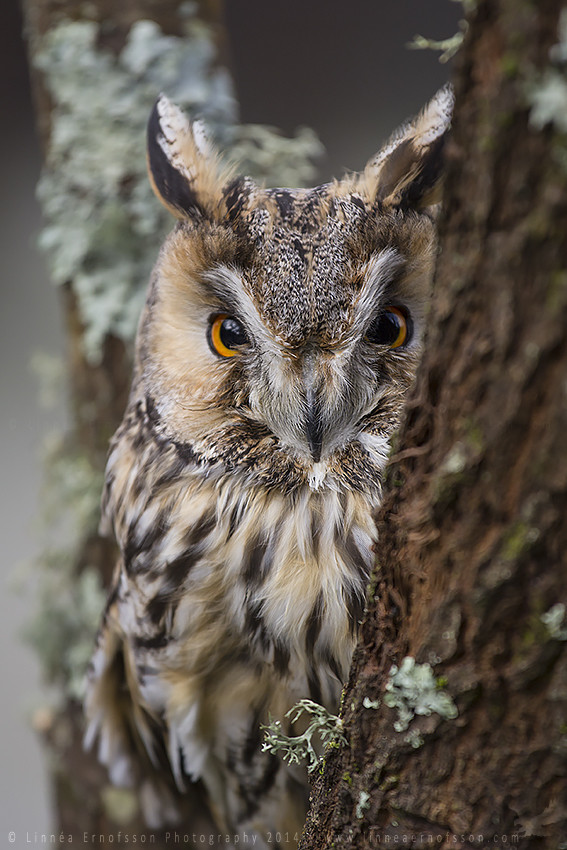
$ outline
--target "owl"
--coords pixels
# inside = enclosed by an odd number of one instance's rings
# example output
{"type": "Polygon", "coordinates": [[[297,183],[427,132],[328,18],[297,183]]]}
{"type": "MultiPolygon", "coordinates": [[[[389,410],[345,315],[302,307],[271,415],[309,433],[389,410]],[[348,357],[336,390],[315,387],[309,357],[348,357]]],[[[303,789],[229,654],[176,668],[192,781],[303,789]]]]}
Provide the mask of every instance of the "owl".
{"type": "Polygon", "coordinates": [[[298,732],[284,715],[303,697],[336,711],[356,642],[377,541],[375,519],[390,442],[418,364],[436,243],[434,205],[438,203],[444,146],[454,99],[448,87],[441,89],[417,117],[400,128],[361,172],[312,189],[266,189],[222,166],[200,122],[192,123],[163,95],[155,105],[148,124],[148,171],[155,193],[178,220],[157,258],[138,332],[133,382],[125,416],[110,445],[102,507],[102,530],[116,539],[120,553],[88,678],[86,746],[96,746],[114,784],[137,786],[151,826],[175,817],[174,804],[198,781],[204,786],[219,832],[235,836],[254,835],[258,847],[266,847],[284,834],[288,844],[301,832],[308,798],[307,773],[263,749],[262,725],[275,717],[291,735],[298,732]]]}

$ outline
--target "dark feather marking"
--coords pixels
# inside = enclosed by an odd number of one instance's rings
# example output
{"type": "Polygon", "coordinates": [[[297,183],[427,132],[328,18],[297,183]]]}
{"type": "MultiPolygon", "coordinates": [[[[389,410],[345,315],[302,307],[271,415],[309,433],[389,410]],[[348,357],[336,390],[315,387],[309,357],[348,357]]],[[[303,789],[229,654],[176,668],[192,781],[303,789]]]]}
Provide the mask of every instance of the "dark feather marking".
{"type": "Polygon", "coordinates": [[[196,194],[186,176],[180,172],[174,167],[159,143],[159,138],[163,137],[157,101],[149,118],[147,132],[147,147],[149,167],[154,184],[158,192],[167,203],[183,213],[196,214],[201,214],[203,209],[199,202],[196,194]]]}
{"type": "Polygon", "coordinates": [[[152,549],[155,544],[169,529],[169,522],[166,518],[168,513],[168,509],[159,512],[152,527],[148,529],[138,541],[138,552],[144,552],[152,549]]]}
{"type": "Polygon", "coordinates": [[[264,621],[261,615],[261,603],[247,601],[246,607],[245,624],[245,629],[249,632],[251,637],[258,635],[262,650],[266,652],[268,650],[270,643],[268,638],[264,621]]]}
{"type": "Polygon", "coordinates": [[[402,192],[400,207],[411,207],[416,205],[428,191],[432,189],[439,179],[444,167],[444,160],[443,155],[445,144],[445,135],[442,135],[431,143],[423,159],[421,170],[416,179],[411,182],[402,192]]]}
{"type": "Polygon", "coordinates": [[[161,630],[151,637],[134,637],[133,644],[136,649],[154,650],[163,648],[168,645],[172,636],[168,636],[164,630],[161,630]]]}
{"type": "Polygon", "coordinates": [[[102,634],[102,626],[106,621],[110,610],[119,597],[119,588],[120,584],[119,575],[113,581],[103,612],[101,625],[97,634],[97,646],[98,644],[98,639],[102,634]]]}
{"type": "Polygon", "coordinates": [[[344,677],[337,660],[333,655],[329,654],[330,655],[325,655],[324,662],[326,663],[333,674],[342,685],[344,677]]]}
{"type": "Polygon", "coordinates": [[[167,531],[169,527],[169,523],[166,519],[167,511],[164,510],[159,513],[153,525],[139,538],[137,534],[137,522],[129,528],[123,554],[125,570],[130,575],[135,573],[146,566],[144,559],[140,560],[140,555],[149,552],[167,531]]]}
{"type": "Polygon", "coordinates": [[[136,663],[136,668],[139,673],[141,677],[145,678],[149,676],[155,676],[156,672],[156,668],[155,665],[144,663],[140,661],[136,663]]]}
{"type": "Polygon", "coordinates": [[[352,203],[354,205],[364,212],[366,212],[366,206],[363,200],[357,195],[351,194],[349,197],[349,199],[352,203]]]}
{"type": "Polygon", "coordinates": [[[352,532],[349,532],[345,537],[341,534],[340,529],[335,528],[335,543],[347,567],[356,574],[360,573],[361,569],[365,568],[366,564],[364,559],[357,545],[352,532]]]}
{"type": "Polygon", "coordinates": [[[231,772],[236,772],[236,768],[238,763],[237,756],[234,748],[229,746],[226,751],[226,755],[225,757],[227,769],[231,772]]]}
{"type": "Polygon", "coordinates": [[[382,201],[392,193],[411,170],[415,163],[416,155],[413,138],[402,140],[393,151],[389,154],[381,168],[380,173],[378,178],[379,184],[376,196],[376,200],[382,201]]]}
{"type": "Polygon", "coordinates": [[[191,528],[186,537],[187,549],[178,557],[166,564],[163,571],[163,587],[148,604],[147,610],[151,623],[158,624],[162,620],[167,610],[176,607],[178,601],[178,593],[192,568],[199,560],[202,554],[202,549],[200,545],[209,532],[215,527],[215,513],[211,511],[205,513],[196,524],[191,528]]]}
{"type": "Polygon", "coordinates": [[[312,701],[321,705],[323,702],[320,679],[317,671],[312,665],[308,672],[308,683],[309,695],[312,701]]]}
{"type": "Polygon", "coordinates": [[[298,223],[298,228],[301,233],[306,235],[315,233],[320,230],[321,222],[320,218],[322,202],[324,198],[328,196],[330,187],[329,184],[322,184],[309,191],[305,199],[302,211],[301,219],[298,223]]]}
{"type": "MultiPolygon", "coordinates": [[[[158,414],[154,400],[150,395],[146,395],[145,400],[145,413],[149,422],[154,426],[154,428],[160,425],[161,421],[159,414],[158,414]]],[[[137,410],[142,413],[141,403],[138,403],[137,410]]]]}
{"type": "MultiPolygon", "coordinates": [[[[112,665],[112,675],[116,684],[116,691],[122,703],[120,714],[123,719],[122,724],[122,730],[129,742],[128,750],[137,754],[146,766],[146,771],[155,769],[149,762],[149,758],[145,743],[141,738],[136,725],[130,703],[132,699],[131,693],[126,689],[125,684],[127,682],[126,667],[123,651],[119,650],[115,655],[112,665]]],[[[144,722],[150,729],[153,753],[157,759],[164,776],[173,781],[170,763],[165,744],[165,730],[164,723],[160,722],[146,711],[143,707],[139,706],[144,718],[144,722]]]]}
{"type": "Polygon", "coordinates": [[[258,778],[248,773],[239,776],[241,790],[244,803],[242,814],[237,820],[237,826],[252,817],[259,807],[262,797],[266,796],[273,786],[280,768],[281,762],[277,755],[262,753],[260,752],[256,754],[267,765],[258,778]]]}
{"type": "Polygon", "coordinates": [[[197,522],[190,530],[186,536],[187,545],[193,547],[198,546],[211,531],[215,528],[216,522],[216,514],[214,510],[210,510],[205,512],[197,522]]]}
{"type": "Polygon", "coordinates": [[[441,174],[443,166],[443,159],[442,155],[446,137],[442,135],[431,143],[428,147],[421,151],[416,150],[414,138],[404,139],[387,158],[380,173],[377,200],[382,201],[397,190],[400,198],[394,198],[396,205],[402,209],[418,205],[425,194],[434,187],[441,174]],[[407,177],[413,171],[415,175],[412,180],[407,181],[407,177]]]}
{"type": "Polygon", "coordinates": [[[275,199],[282,219],[285,220],[291,217],[295,210],[294,199],[292,193],[286,190],[279,190],[272,193],[275,199]]]}
{"type": "Polygon", "coordinates": [[[142,492],[145,485],[142,476],[139,475],[135,478],[130,490],[129,499],[132,502],[136,502],[142,492]]]}
{"type": "Polygon", "coordinates": [[[135,543],[135,526],[130,526],[128,531],[125,545],[123,549],[123,558],[125,571],[129,576],[132,572],[132,566],[137,554],[137,547],[135,543]]]}
{"type": "Polygon", "coordinates": [[[253,712],[244,744],[242,755],[242,760],[245,765],[250,765],[255,755],[261,748],[263,741],[263,732],[260,727],[263,713],[263,706],[253,712]]]}
{"type": "Polygon", "coordinates": [[[233,508],[230,515],[229,525],[229,529],[227,539],[230,539],[236,530],[242,519],[241,503],[237,501],[237,503],[233,508]]]}
{"type": "MultiPolygon", "coordinates": [[[[142,707],[141,708],[144,718],[151,731],[151,735],[153,744],[153,753],[157,757],[162,775],[174,783],[169,756],[165,742],[166,738],[166,726],[163,718],[158,719],[149,713],[142,707]]],[[[140,742],[143,747],[145,752],[145,744],[140,742]]]]}
{"type": "Polygon", "coordinates": [[[245,559],[243,576],[246,583],[254,587],[259,586],[267,576],[274,562],[275,553],[282,529],[283,522],[281,519],[270,531],[267,540],[260,534],[253,539],[250,549],[250,556],[245,559]]]}
{"type": "Polygon", "coordinates": [[[311,520],[311,532],[313,555],[316,560],[319,560],[320,554],[321,532],[321,522],[320,517],[313,513],[311,520]]]}
{"type": "Polygon", "coordinates": [[[290,652],[289,648],[285,644],[278,642],[274,642],[273,649],[274,654],[273,661],[275,670],[279,675],[283,675],[287,674],[289,670],[290,652]]]}
{"type": "Polygon", "coordinates": [[[292,243],[294,248],[299,256],[302,262],[304,263],[306,258],[306,254],[305,247],[300,239],[295,238],[292,243]]]}
{"type": "Polygon", "coordinates": [[[263,575],[263,562],[268,546],[268,542],[262,534],[257,534],[252,540],[245,552],[245,556],[243,564],[243,578],[246,585],[254,587],[261,583],[263,575]]]}
{"type": "MultiPolygon", "coordinates": [[[[136,406],[136,411],[137,417],[148,429],[154,441],[161,448],[160,455],[164,447],[173,447],[183,465],[196,464],[198,465],[202,463],[201,457],[197,454],[189,443],[174,440],[167,437],[161,432],[161,419],[157,410],[154,400],[150,395],[146,395],[145,400],[145,408],[140,401],[136,406]]],[[[172,469],[164,474],[167,483],[170,474],[174,477],[172,469]]],[[[183,471],[183,467],[178,467],[178,475],[183,471]]],[[[155,492],[157,484],[153,491],[155,492]]]]}
{"type": "Polygon", "coordinates": [[[250,193],[250,187],[248,186],[245,178],[238,177],[227,185],[223,190],[223,194],[227,211],[227,217],[231,222],[238,218],[247,205],[250,193]]]}
{"type": "Polygon", "coordinates": [[[147,607],[147,613],[150,620],[154,625],[159,624],[163,619],[167,610],[171,604],[170,594],[159,593],[149,601],[147,607]]]}
{"type": "Polygon", "coordinates": [[[237,778],[242,804],[240,811],[236,819],[237,825],[250,818],[258,810],[262,799],[272,788],[281,765],[280,759],[276,756],[262,752],[261,747],[263,740],[263,734],[261,728],[261,721],[264,714],[264,706],[255,707],[242,747],[239,752],[232,744],[227,747],[225,755],[225,761],[227,768],[237,778]]]}
{"type": "Polygon", "coordinates": [[[164,584],[163,594],[171,597],[176,590],[181,587],[184,581],[201,555],[194,549],[187,549],[181,556],[166,564],[163,574],[164,584]]]}
{"type": "Polygon", "coordinates": [[[109,472],[106,477],[103,491],[103,495],[102,499],[103,501],[103,505],[107,503],[110,496],[110,492],[115,480],[115,476],[113,472],[109,472]]]}
{"type": "Polygon", "coordinates": [[[185,469],[187,463],[178,456],[170,462],[171,463],[169,468],[158,478],[152,489],[152,496],[165,486],[177,480],[181,475],[185,469]]]}
{"type": "Polygon", "coordinates": [[[146,442],[147,436],[143,428],[139,428],[131,441],[132,450],[137,453],[142,449],[146,442]]]}
{"type": "Polygon", "coordinates": [[[194,462],[200,464],[202,460],[189,443],[176,441],[172,441],[175,448],[180,459],[187,465],[194,462]]]}
{"type": "Polygon", "coordinates": [[[316,642],[321,630],[323,615],[323,594],[320,592],[309,616],[306,629],[305,638],[305,645],[307,656],[312,659],[316,642]]]}

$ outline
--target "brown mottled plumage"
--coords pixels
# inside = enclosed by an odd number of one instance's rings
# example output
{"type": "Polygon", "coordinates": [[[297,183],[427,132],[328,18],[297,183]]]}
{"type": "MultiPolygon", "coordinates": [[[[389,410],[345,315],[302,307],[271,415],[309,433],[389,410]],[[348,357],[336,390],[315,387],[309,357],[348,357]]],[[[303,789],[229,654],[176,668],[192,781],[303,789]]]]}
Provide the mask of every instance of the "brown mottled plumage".
{"type": "Polygon", "coordinates": [[[372,515],[380,500],[381,478],[392,434],[418,362],[435,246],[432,206],[437,200],[442,148],[450,119],[452,95],[445,87],[416,119],[400,129],[361,174],[309,190],[261,189],[247,178],[234,178],[221,170],[199,123],[192,126],[163,95],[150,118],[148,140],[149,171],[156,193],[180,220],[158,256],[138,334],[136,367],[128,409],[111,445],[103,504],[103,528],[117,539],[121,554],[91,669],[87,701],[87,744],[96,740],[113,782],[140,784],[150,823],[170,818],[168,786],[181,793],[195,779],[204,782],[219,829],[232,835],[256,830],[260,847],[274,834],[300,833],[308,794],[305,773],[262,751],[261,723],[279,718],[304,696],[335,710],[350,662],[363,610],[376,533],[372,515]]]}

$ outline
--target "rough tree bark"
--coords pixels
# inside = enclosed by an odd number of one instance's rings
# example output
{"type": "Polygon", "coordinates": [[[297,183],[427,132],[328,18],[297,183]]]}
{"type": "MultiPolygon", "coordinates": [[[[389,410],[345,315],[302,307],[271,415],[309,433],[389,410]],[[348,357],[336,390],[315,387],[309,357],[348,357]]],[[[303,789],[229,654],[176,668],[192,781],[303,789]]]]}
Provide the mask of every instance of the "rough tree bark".
{"type": "Polygon", "coordinates": [[[562,620],[567,602],[567,171],[560,163],[565,133],[552,123],[541,129],[530,124],[530,103],[538,100],[537,87],[550,66],[550,48],[558,41],[561,1],[480,0],[456,65],[456,101],[439,259],[424,360],[390,469],[385,502],[379,516],[376,577],[360,643],[343,703],[349,746],[332,751],[318,780],[302,848],[412,846],[486,846],[567,847],[567,636],[562,620]],[[419,664],[430,664],[459,709],[457,719],[415,715],[406,731],[393,728],[400,715],[387,704],[393,694],[412,712],[412,696],[404,701],[396,688],[384,699],[392,665],[411,655],[419,664]]]}

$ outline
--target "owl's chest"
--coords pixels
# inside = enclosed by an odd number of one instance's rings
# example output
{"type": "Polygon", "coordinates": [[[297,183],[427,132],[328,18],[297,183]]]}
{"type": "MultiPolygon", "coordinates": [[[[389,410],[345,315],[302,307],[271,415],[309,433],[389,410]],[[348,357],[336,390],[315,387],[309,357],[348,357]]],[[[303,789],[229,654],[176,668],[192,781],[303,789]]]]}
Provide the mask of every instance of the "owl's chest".
{"type": "MultiPolygon", "coordinates": [[[[274,493],[221,488],[217,493],[214,522],[206,523],[202,518],[184,523],[191,538],[191,529],[201,528],[202,539],[197,545],[200,555],[184,580],[173,622],[173,629],[190,649],[198,635],[209,633],[216,653],[237,659],[245,648],[257,658],[284,672],[288,666],[318,667],[323,659],[337,677],[343,679],[347,673],[358,625],[363,613],[366,587],[372,563],[372,547],[376,533],[369,506],[360,496],[330,490],[324,493],[306,492],[293,499],[274,493]]],[[[188,556],[186,552],[176,556],[173,562],[188,556]]]]}
{"type": "MultiPolygon", "coordinates": [[[[372,507],[364,495],[333,490],[288,495],[229,482],[214,485],[204,480],[177,497],[169,506],[167,528],[152,550],[138,555],[138,568],[144,561],[147,568],[137,570],[139,608],[136,620],[156,624],[151,636],[158,643],[158,630],[167,632],[168,659],[175,667],[204,672],[236,664],[246,655],[254,663],[265,664],[285,677],[301,667],[308,676],[323,663],[338,680],[346,678],[359,622],[362,616],[375,536],[372,507]]],[[[148,519],[140,527],[152,526],[148,519]]]]}

